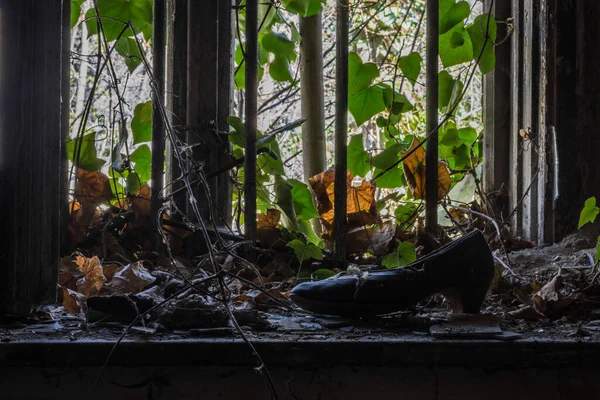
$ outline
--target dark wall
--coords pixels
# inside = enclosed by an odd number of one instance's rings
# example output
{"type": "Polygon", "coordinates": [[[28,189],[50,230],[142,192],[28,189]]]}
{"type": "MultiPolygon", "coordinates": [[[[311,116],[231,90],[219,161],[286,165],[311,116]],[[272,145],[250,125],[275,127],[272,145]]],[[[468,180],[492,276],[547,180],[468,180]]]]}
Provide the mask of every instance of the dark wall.
{"type": "Polygon", "coordinates": [[[16,313],[28,313],[31,307],[55,300],[57,269],[62,229],[60,208],[67,194],[58,195],[65,182],[61,175],[64,167],[62,151],[63,133],[67,127],[62,101],[68,102],[68,85],[63,84],[68,70],[68,52],[70,1],[56,0],[0,0],[0,209],[2,213],[0,224],[0,310],[16,313]]]}
{"type": "Polygon", "coordinates": [[[559,161],[559,185],[560,197],[557,203],[557,218],[556,222],[557,236],[561,237],[577,229],[579,214],[586,199],[595,195],[600,201],[600,22],[600,2],[592,1],[554,0],[556,11],[552,14],[551,29],[554,25],[556,37],[556,81],[548,83],[555,86],[556,100],[553,117],[557,131],[559,161]]]}

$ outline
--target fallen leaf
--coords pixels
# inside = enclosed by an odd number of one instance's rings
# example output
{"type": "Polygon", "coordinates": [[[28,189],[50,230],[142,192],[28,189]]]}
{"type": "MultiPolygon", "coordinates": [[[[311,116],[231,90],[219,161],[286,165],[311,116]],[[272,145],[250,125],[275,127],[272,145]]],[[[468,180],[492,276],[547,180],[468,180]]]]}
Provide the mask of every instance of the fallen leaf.
{"type": "Polygon", "coordinates": [[[267,209],[266,214],[260,213],[257,217],[257,238],[263,247],[271,247],[281,239],[282,232],[278,227],[281,215],[280,211],[275,209],[267,209]]]}
{"type": "Polygon", "coordinates": [[[82,294],[64,287],[59,286],[59,288],[62,292],[63,306],[68,313],[75,314],[80,313],[82,309],[82,305],[86,302],[86,296],[82,294]]]}
{"type": "MultiPolygon", "coordinates": [[[[418,138],[415,137],[411,146],[407,151],[403,153],[403,157],[406,157],[403,162],[403,169],[409,187],[415,199],[425,199],[426,177],[426,153],[418,138]]],[[[439,201],[446,196],[450,190],[451,180],[447,165],[443,162],[439,161],[437,165],[438,171],[438,193],[437,197],[439,201]]]]}
{"type": "Polygon", "coordinates": [[[148,183],[144,183],[134,194],[128,196],[129,204],[129,208],[134,211],[136,215],[136,219],[134,225],[138,225],[137,226],[145,224],[147,220],[150,215],[151,209],[151,189],[148,183]]]}
{"type": "Polygon", "coordinates": [[[83,169],[79,168],[77,172],[77,180],[75,190],[75,196],[77,200],[85,210],[87,205],[94,205],[94,209],[99,204],[107,202],[112,196],[112,192],[109,183],[109,178],[104,174],[99,171],[90,172],[83,169]]]}
{"type": "Polygon", "coordinates": [[[117,264],[105,264],[107,265],[102,265],[102,267],[103,273],[106,278],[106,282],[108,282],[113,278],[117,271],[121,266],[117,264]]]}
{"type": "Polygon", "coordinates": [[[75,261],[78,266],[78,269],[85,275],[77,281],[77,291],[87,296],[95,295],[99,293],[106,280],[99,258],[96,256],[89,258],[79,255],[75,257],[75,261]]]}
{"type": "Polygon", "coordinates": [[[114,275],[111,280],[104,285],[104,289],[111,293],[119,293],[123,294],[128,293],[138,293],[142,291],[156,280],[144,266],[142,260],[119,268],[114,275]]]}
{"type": "Polygon", "coordinates": [[[354,253],[367,252],[377,256],[384,255],[388,253],[387,249],[395,236],[395,229],[392,223],[386,223],[379,228],[359,226],[348,231],[347,236],[347,248],[354,253]]]}

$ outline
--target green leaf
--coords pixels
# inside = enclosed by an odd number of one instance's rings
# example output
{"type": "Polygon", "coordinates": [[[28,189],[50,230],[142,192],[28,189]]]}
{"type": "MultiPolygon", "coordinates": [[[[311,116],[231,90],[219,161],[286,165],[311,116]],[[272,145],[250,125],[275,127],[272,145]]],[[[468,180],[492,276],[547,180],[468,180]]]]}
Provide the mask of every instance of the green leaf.
{"type": "Polygon", "coordinates": [[[299,231],[304,234],[309,242],[314,244],[317,246],[322,247],[323,241],[315,232],[310,222],[311,221],[301,219],[298,221],[299,231]]]}
{"type": "Polygon", "coordinates": [[[312,276],[320,280],[326,279],[334,276],[337,274],[333,271],[328,269],[318,269],[312,273],[312,276]]]}
{"type": "MultiPolygon", "coordinates": [[[[376,183],[378,188],[399,188],[407,185],[406,184],[401,162],[400,164],[396,166],[377,179],[376,183]]],[[[374,176],[378,176],[385,169],[375,169],[374,176]]]]}
{"type": "Polygon", "coordinates": [[[135,171],[139,176],[142,183],[149,181],[151,177],[151,167],[152,155],[149,146],[144,144],[136,149],[130,156],[130,160],[135,163],[135,171]]]}
{"type": "MultiPolygon", "coordinates": [[[[371,163],[376,169],[374,172],[374,176],[378,176],[378,174],[385,170],[399,160],[399,153],[405,150],[405,146],[400,143],[394,143],[380,153],[373,157],[371,163]]],[[[395,188],[402,187],[405,183],[404,175],[401,163],[377,179],[377,187],[382,188],[395,188]]]]}
{"type": "Polygon", "coordinates": [[[111,204],[119,204],[119,200],[123,201],[125,194],[123,187],[119,181],[119,178],[109,178],[109,185],[111,189],[111,191],[114,197],[115,198],[110,201],[111,204]]]}
{"type": "Polygon", "coordinates": [[[368,88],[373,80],[379,76],[379,69],[374,63],[363,63],[361,58],[357,53],[351,52],[348,57],[348,83],[349,97],[368,88]]]}
{"type": "Polygon", "coordinates": [[[142,56],[140,52],[135,38],[123,37],[118,40],[116,47],[117,52],[125,59],[126,65],[131,73],[142,63],[142,56]]]}
{"type": "Polygon", "coordinates": [[[595,254],[595,258],[594,259],[595,263],[598,263],[600,259],[600,237],[599,237],[597,242],[595,254]]]}
{"type": "Polygon", "coordinates": [[[283,34],[271,31],[261,36],[261,42],[264,49],[272,53],[276,56],[282,57],[287,60],[292,61],[296,59],[297,55],[295,49],[295,43],[289,39],[283,34]]]}
{"type": "Polygon", "coordinates": [[[322,250],[318,247],[312,243],[305,244],[300,239],[295,239],[287,243],[287,247],[289,247],[293,249],[297,259],[301,262],[310,258],[318,260],[322,260],[322,250]]]}
{"type": "Polygon", "coordinates": [[[386,255],[382,261],[382,265],[388,268],[394,268],[403,266],[408,264],[416,260],[416,250],[414,245],[410,242],[403,242],[399,244],[396,252],[386,255]]]}
{"type": "Polygon", "coordinates": [[[464,84],[459,80],[452,77],[448,71],[443,70],[439,73],[438,96],[438,106],[441,111],[445,107],[452,107],[458,98],[464,88],[464,84]]]}
{"type": "Polygon", "coordinates": [[[291,72],[288,60],[284,57],[276,55],[273,62],[269,66],[269,71],[270,75],[275,81],[283,82],[287,81],[292,83],[294,79],[291,72]]]}
{"type": "Polygon", "coordinates": [[[105,160],[98,158],[97,155],[95,133],[91,133],[79,139],[67,139],[66,146],[66,153],[67,157],[74,165],[87,171],[97,171],[105,164],[105,160]],[[74,158],[78,150],[79,147],[78,159],[76,161],[74,158]]]}
{"type": "Polygon", "coordinates": [[[360,126],[373,117],[386,109],[386,105],[384,102],[384,89],[378,85],[373,85],[349,97],[349,110],[356,122],[358,126],[360,126]]]}
{"type": "Polygon", "coordinates": [[[226,118],[226,122],[235,130],[228,135],[229,141],[233,144],[239,146],[243,148],[245,145],[245,125],[242,120],[238,117],[233,115],[226,118]]]}
{"type": "Polygon", "coordinates": [[[478,136],[477,132],[474,128],[470,127],[466,127],[458,130],[458,138],[460,138],[463,142],[464,143],[470,145],[476,140],[478,136]]]}
{"type": "Polygon", "coordinates": [[[470,147],[464,144],[457,147],[452,151],[453,155],[454,156],[448,159],[451,168],[455,170],[459,170],[466,169],[471,167],[470,151],[470,147]]]}
{"type": "Polygon", "coordinates": [[[470,7],[467,1],[460,1],[456,4],[454,0],[440,0],[440,10],[439,33],[441,35],[445,33],[458,24],[465,20],[470,14],[470,7]],[[445,3],[443,7],[441,3],[445,3]],[[444,12],[442,15],[442,9],[444,12]]]}
{"type": "Polygon", "coordinates": [[[306,17],[315,15],[321,13],[326,0],[281,0],[282,4],[286,10],[297,14],[306,17]]]}
{"type": "Polygon", "coordinates": [[[309,220],[319,216],[316,208],[313,203],[312,195],[307,185],[303,182],[293,179],[288,179],[288,183],[292,185],[292,195],[294,207],[298,220],[309,220]]]}
{"type": "MultiPolygon", "coordinates": [[[[99,15],[107,18],[102,18],[102,22],[107,41],[110,42],[117,39],[126,25],[129,20],[136,28],[136,33],[144,32],[144,37],[148,40],[152,34],[152,17],[153,13],[152,8],[153,4],[153,0],[97,0],[99,15]]],[[[86,14],[86,23],[88,30],[88,37],[97,33],[97,23],[95,18],[95,9],[91,8],[86,14]]],[[[132,32],[128,29],[123,36],[132,36],[132,32]]]]}
{"type": "Polygon", "coordinates": [[[398,161],[399,157],[399,153],[405,150],[405,146],[401,143],[394,143],[380,153],[373,157],[372,162],[373,166],[382,169],[386,169],[394,163],[398,161]]]}
{"type": "Polygon", "coordinates": [[[461,25],[457,25],[439,37],[439,55],[445,69],[446,68],[473,60],[473,46],[468,31],[461,25]]]}
{"type": "Polygon", "coordinates": [[[421,64],[423,60],[420,54],[416,52],[413,52],[399,59],[398,64],[401,70],[404,75],[410,82],[414,84],[418,77],[420,73],[421,68],[421,64]]]}
{"type": "Polygon", "coordinates": [[[438,106],[441,110],[448,105],[452,92],[454,85],[454,80],[448,71],[443,70],[438,73],[438,106]]]}
{"type": "Polygon", "coordinates": [[[479,62],[479,69],[484,74],[489,73],[495,66],[496,62],[494,46],[495,44],[497,32],[497,26],[495,18],[488,14],[482,14],[477,17],[472,24],[467,29],[469,35],[473,46],[473,56],[475,60],[481,55],[479,62]],[[486,32],[487,34],[487,42],[486,39],[486,32]]]}
{"type": "Polygon", "coordinates": [[[133,172],[127,175],[126,181],[127,193],[132,194],[136,193],[139,188],[141,187],[142,183],[140,176],[135,172],[133,172]]]}
{"type": "Polygon", "coordinates": [[[454,123],[452,127],[447,127],[443,132],[440,139],[439,144],[444,146],[457,147],[462,146],[463,142],[458,135],[458,130],[456,129],[454,123]]]}
{"type": "Polygon", "coordinates": [[[416,250],[414,244],[410,242],[403,242],[398,245],[397,252],[400,258],[400,266],[405,265],[415,261],[417,259],[416,254],[416,250]]]}
{"type": "Polygon", "coordinates": [[[81,9],[81,4],[82,4],[84,0],[72,0],[71,3],[70,27],[73,28],[78,22],[81,15],[82,10],[81,9]]]}
{"type": "Polygon", "coordinates": [[[394,213],[397,220],[401,223],[405,223],[410,220],[414,220],[416,216],[416,212],[418,205],[414,203],[405,203],[399,205],[396,209],[394,213]]]}
{"type": "Polygon", "coordinates": [[[585,202],[584,207],[581,212],[578,225],[578,229],[579,229],[588,222],[593,223],[600,212],[600,208],[596,206],[596,197],[589,197],[585,202]]]}
{"type": "Polygon", "coordinates": [[[134,116],[131,122],[131,126],[133,138],[133,144],[148,142],[152,140],[152,100],[136,105],[134,112],[134,116]]]}
{"type": "Polygon", "coordinates": [[[364,177],[371,170],[370,159],[370,154],[364,149],[363,142],[363,137],[361,133],[356,135],[352,135],[348,147],[347,157],[348,169],[356,176],[364,177]]]}

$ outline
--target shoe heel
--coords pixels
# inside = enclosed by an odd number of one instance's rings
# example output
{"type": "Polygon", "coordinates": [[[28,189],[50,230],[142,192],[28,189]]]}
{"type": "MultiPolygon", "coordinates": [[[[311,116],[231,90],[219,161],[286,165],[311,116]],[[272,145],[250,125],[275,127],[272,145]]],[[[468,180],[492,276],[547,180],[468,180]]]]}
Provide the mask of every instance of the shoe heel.
{"type": "Polygon", "coordinates": [[[446,288],[440,292],[449,302],[454,313],[460,313],[475,314],[480,312],[481,306],[486,296],[494,275],[494,268],[493,259],[483,265],[479,265],[472,270],[468,278],[464,280],[459,285],[446,288]]]}

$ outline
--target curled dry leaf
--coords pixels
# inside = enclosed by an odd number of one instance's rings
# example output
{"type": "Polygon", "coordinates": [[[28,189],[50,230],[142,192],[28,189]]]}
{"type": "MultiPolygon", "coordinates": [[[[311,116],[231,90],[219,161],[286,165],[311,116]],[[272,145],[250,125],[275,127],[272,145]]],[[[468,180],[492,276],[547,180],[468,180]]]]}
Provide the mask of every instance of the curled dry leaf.
{"type": "Polygon", "coordinates": [[[392,223],[386,223],[380,227],[368,227],[360,226],[348,231],[347,238],[347,246],[349,250],[356,253],[363,252],[368,252],[377,256],[381,256],[389,253],[388,248],[395,236],[395,228],[392,223]]]}
{"type": "Polygon", "coordinates": [[[561,313],[565,308],[577,300],[577,295],[569,292],[565,287],[563,283],[564,277],[560,273],[556,275],[537,292],[533,297],[533,306],[537,312],[550,318],[554,317],[561,313]]]}
{"type": "Polygon", "coordinates": [[[275,209],[267,209],[266,214],[260,213],[257,217],[257,239],[259,240],[263,247],[271,247],[281,239],[281,231],[278,227],[281,215],[280,211],[275,209]]]}
{"type": "Polygon", "coordinates": [[[81,255],[76,255],[75,261],[78,266],[78,269],[85,275],[77,281],[77,291],[87,296],[95,295],[99,293],[106,280],[99,258],[95,256],[91,258],[87,258],[81,255]]]}
{"type": "Polygon", "coordinates": [[[60,291],[62,292],[63,306],[68,313],[76,314],[81,312],[82,307],[85,302],[87,297],[85,295],[61,286],[58,286],[60,291]]]}
{"type": "Polygon", "coordinates": [[[111,293],[138,293],[142,291],[157,279],[143,266],[143,262],[139,261],[138,262],[119,267],[110,281],[105,284],[104,288],[111,293]]]}
{"type": "Polygon", "coordinates": [[[108,282],[113,278],[117,271],[121,266],[117,264],[105,264],[107,265],[102,265],[102,267],[103,273],[106,278],[107,283],[108,282]]]}
{"type": "Polygon", "coordinates": [[[136,193],[128,196],[129,204],[129,208],[134,211],[136,215],[136,219],[135,224],[137,226],[145,224],[150,215],[151,209],[151,189],[148,183],[143,183],[136,193]]]}
{"type": "MultiPolygon", "coordinates": [[[[352,186],[353,174],[348,170],[346,176],[347,200],[347,207],[348,229],[352,229],[361,226],[380,223],[381,221],[376,206],[376,202],[374,196],[376,187],[364,179],[358,187],[352,186]]],[[[333,237],[334,203],[334,194],[335,172],[334,167],[308,179],[311,187],[317,198],[317,208],[322,222],[325,228],[325,237],[333,237]]]]}
{"type": "MultiPolygon", "coordinates": [[[[403,168],[406,179],[415,199],[425,199],[426,177],[426,166],[425,159],[426,153],[418,138],[415,137],[411,146],[407,151],[403,153],[403,157],[406,157],[403,162],[403,168]]],[[[445,163],[440,161],[437,166],[438,170],[438,201],[447,195],[450,190],[451,182],[449,171],[445,163]]]]}
{"type": "Polygon", "coordinates": [[[104,174],[99,171],[90,172],[83,169],[79,168],[77,172],[77,181],[75,191],[75,196],[77,200],[85,210],[87,205],[93,205],[94,207],[107,201],[112,197],[112,193],[109,182],[109,178],[104,174]]]}

